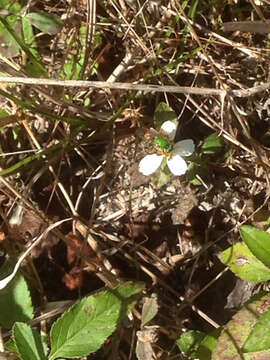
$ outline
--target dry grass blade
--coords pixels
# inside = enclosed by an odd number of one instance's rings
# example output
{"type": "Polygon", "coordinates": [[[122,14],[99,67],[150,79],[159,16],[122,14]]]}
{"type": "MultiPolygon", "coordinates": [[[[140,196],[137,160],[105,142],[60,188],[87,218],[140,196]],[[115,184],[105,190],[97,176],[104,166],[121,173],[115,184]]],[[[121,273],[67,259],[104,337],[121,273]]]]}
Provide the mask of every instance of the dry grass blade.
{"type": "Polygon", "coordinates": [[[248,97],[267,90],[270,88],[270,82],[249,88],[238,90],[230,90],[232,89],[223,90],[208,88],[204,88],[181,86],[164,85],[144,84],[134,84],[102,81],[70,80],[60,80],[36,78],[10,77],[0,77],[0,82],[8,84],[12,83],[30,85],[59,86],[64,87],[75,87],[99,89],[135,90],[135,91],[152,92],[176,93],[200,95],[205,96],[214,95],[223,96],[227,94],[237,97],[248,97]]]}

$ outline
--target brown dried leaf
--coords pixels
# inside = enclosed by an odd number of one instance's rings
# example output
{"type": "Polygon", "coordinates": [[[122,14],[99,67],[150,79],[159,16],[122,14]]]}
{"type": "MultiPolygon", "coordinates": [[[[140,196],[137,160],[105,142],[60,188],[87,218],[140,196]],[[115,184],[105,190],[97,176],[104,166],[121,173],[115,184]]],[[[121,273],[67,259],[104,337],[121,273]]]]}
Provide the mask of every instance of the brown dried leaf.
{"type": "Polygon", "coordinates": [[[6,234],[2,231],[0,231],[0,243],[4,242],[6,239],[6,234]]]}
{"type": "Polygon", "coordinates": [[[82,287],[83,281],[83,273],[80,271],[77,272],[67,273],[62,277],[63,284],[64,283],[69,290],[74,290],[80,287],[82,287]]]}
{"type": "Polygon", "coordinates": [[[71,265],[75,262],[78,257],[85,259],[85,258],[89,258],[93,259],[94,263],[97,259],[97,255],[89,245],[90,244],[83,242],[85,241],[81,239],[79,235],[75,234],[74,234],[70,232],[66,236],[67,239],[71,246],[67,246],[67,261],[69,265],[71,265]]]}

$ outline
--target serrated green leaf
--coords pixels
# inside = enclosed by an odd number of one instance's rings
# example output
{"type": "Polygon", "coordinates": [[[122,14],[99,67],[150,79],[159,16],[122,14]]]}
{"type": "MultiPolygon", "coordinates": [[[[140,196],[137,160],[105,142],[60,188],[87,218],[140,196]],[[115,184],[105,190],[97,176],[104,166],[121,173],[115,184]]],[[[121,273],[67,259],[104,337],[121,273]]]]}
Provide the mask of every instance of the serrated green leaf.
{"type": "Polygon", "coordinates": [[[97,295],[84,298],[67,311],[61,318],[56,321],[52,327],[50,335],[51,339],[51,352],[48,360],[55,359],[59,357],[68,358],[78,357],[87,355],[98,350],[104,342],[113,332],[121,319],[126,315],[130,308],[135,302],[142,289],[142,284],[125,283],[112,290],[104,291],[97,295]]]}
{"type": "Polygon", "coordinates": [[[158,308],[157,297],[154,293],[151,298],[145,298],[144,301],[142,310],[142,314],[141,327],[145,326],[145,325],[155,317],[158,311],[158,308]]]}
{"type": "Polygon", "coordinates": [[[31,23],[31,24],[43,32],[48,34],[53,35],[57,34],[62,29],[63,25],[63,23],[61,19],[53,15],[46,13],[39,13],[31,12],[33,13],[29,13],[25,16],[31,23]]]}
{"type": "MultiPolygon", "coordinates": [[[[252,352],[265,350],[270,349],[270,312],[269,310],[262,314],[261,316],[256,323],[251,333],[247,339],[243,347],[243,351],[246,352],[252,352]]],[[[268,305],[268,310],[269,308],[269,303],[268,305]]]]}
{"type": "Polygon", "coordinates": [[[231,271],[241,278],[247,281],[263,282],[270,280],[270,269],[266,266],[254,256],[245,243],[237,243],[224,251],[220,254],[220,258],[222,262],[226,265],[228,265],[231,271]]]}
{"type": "MultiPolygon", "coordinates": [[[[244,355],[243,346],[252,331],[253,327],[257,322],[261,315],[262,311],[267,311],[270,306],[270,294],[265,295],[264,294],[258,294],[254,299],[256,300],[251,300],[245,304],[241,310],[237,314],[233,316],[232,320],[225,326],[221,334],[218,339],[216,346],[212,354],[212,359],[217,360],[241,360],[245,359],[244,355]]],[[[253,359],[252,357],[249,359],[253,359]]]]}
{"type": "Polygon", "coordinates": [[[120,313],[121,303],[112,293],[106,293],[99,296],[84,299],[78,303],[67,312],[54,324],[51,330],[51,341],[52,347],[49,359],[55,359],[59,357],[72,358],[74,357],[85,356],[98,350],[107,338],[115,330],[120,313]]]}
{"type": "Polygon", "coordinates": [[[36,330],[32,329],[29,325],[22,323],[16,322],[13,327],[13,335],[17,350],[22,360],[45,360],[47,359],[44,346],[41,337],[36,330]]]}
{"type": "Polygon", "coordinates": [[[177,126],[177,117],[176,113],[172,110],[170,106],[163,102],[161,102],[157,107],[155,111],[154,118],[155,125],[155,129],[159,131],[162,125],[165,121],[171,121],[175,123],[177,126]]]}
{"type": "MultiPolygon", "coordinates": [[[[31,297],[28,288],[27,284],[22,275],[18,274],[8,287],[0,291],[0,324],[7,328],[11,328],[16,321],[26,322],[33,318],[33,307],[31,297]]],[[[0,279],[2,279],[6,276],[11,272],[11,267],[6,263],[0,270],[0,279]]]]}
{"type": "Polygon", "coordinates": [[[244,225],[240,227],[240,233],[243,240],[247,245],[252,253],[265,265],[270,268],[270,234],[266,232],[249,225],[244,225]]]}
{"type": "Polygon", "coordinates": [[[213,133],[207,137],[203,142],[201,149],[202,149],[202,153],[207,154],[214,154],[220,151],[223,147],[223,141],[221,137],[216,133],[213,133]]]}
{"type": "Polygon", "coordinates": [[[195,330],[191,330],[182,334],[178,340],[176,342],[179,348],[184,354],[189,356],[193,358],[195,357],[195,351],[198,349],[199,345],[206,335],[202,332],[195,330]]]}

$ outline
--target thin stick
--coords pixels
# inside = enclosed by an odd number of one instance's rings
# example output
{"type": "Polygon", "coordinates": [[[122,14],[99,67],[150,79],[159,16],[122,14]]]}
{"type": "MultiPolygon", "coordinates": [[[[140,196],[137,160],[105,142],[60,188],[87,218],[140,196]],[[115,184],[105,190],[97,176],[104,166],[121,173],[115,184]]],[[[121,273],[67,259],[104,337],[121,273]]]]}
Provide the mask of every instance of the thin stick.
{"type": "Polygon", "coordinates": [[[189,94],[210,95],[220,95],[225,91],[222,90],[207,88],[183,87],[181,86],[163,86],[152,84],[137,84],[123,83],[117,82],[115,83],[103,81],[95,81],[73,80],[67,80],[47,79],[43,78],[9,77],[0,77],[0,83],[13,83],[31,85],[59,86],[64,87],[75,87],[103,89],[106,88],[112,89],[146,91],[166,92],[185,93],[189,94]]]}
{"type": "Polygon", "coordinates": [[[74,87],[91,88],[102,89],[106,88],[110,89],[129,90],[163,92],[202,95],[204,96],[209,95],[214,95],[223,96],[229,94],[238,97],[247,97],[266,90],[270,88],[270,82],[265,83],[248,89],[230,90],[231,89],[225,90],[210,88],[205,88],[181,86],[146,84],[136,84],[116,82],[116,83],[101,81],[68,80],[47,79],[41,78],[12,77],[0,77],[0,83],[13,83],[31,85],[59,86],[64,87],[74,87]]]}

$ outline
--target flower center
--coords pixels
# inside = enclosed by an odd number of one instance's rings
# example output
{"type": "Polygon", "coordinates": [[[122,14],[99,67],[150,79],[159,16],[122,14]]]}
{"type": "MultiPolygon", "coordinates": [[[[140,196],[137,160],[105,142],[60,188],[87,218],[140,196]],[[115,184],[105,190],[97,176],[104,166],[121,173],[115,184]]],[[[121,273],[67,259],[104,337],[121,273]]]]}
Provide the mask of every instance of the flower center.
{"type": "Polygon", "coordinates": [[[169,140],[163,137],[155,137],[155,142],[159,147],[159,148],[167,153],[170,153],[173,149],[173,143],[169,140]]]}

